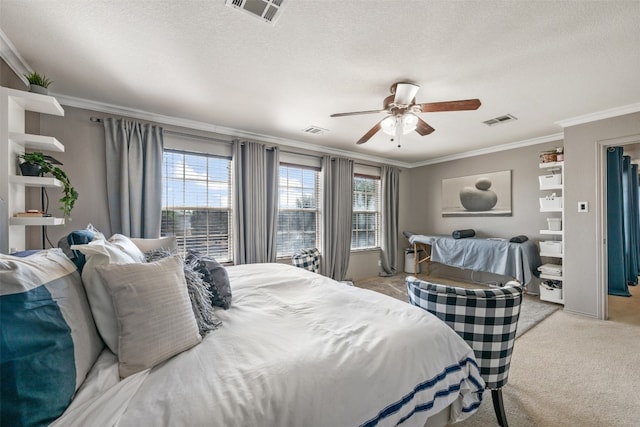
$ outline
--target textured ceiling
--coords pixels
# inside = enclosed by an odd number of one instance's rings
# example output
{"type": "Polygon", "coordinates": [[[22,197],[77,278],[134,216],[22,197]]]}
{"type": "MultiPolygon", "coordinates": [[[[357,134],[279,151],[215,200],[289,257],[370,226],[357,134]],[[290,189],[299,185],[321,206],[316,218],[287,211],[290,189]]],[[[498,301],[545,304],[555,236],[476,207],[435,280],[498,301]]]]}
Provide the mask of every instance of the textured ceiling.
{"type": "Polygon", "coordinates": [[[224,0],[176,1],[0,0],[0,27],[27,64],[56,81],[50,89],[56,94],[214,125],[232,134],[234,129],[280,139],[353,152],[406,163],[417,163],[467,152],[546,137],[562,131],[556,121],[640,103],[640,1],[435,1],[383,0],[332,1],[289,0],[275,26],[226,6],[224,0]],[[331,113],[378,109],[392,82],[408,81],[421,85],[416,102],[434,102],[478,97],[483,105],[475,111],[420,114],[437,131],[423,138],[415,133],[402,138],[400,149],[381,131],[363,146],[354,143],[384,115],[378,114],[330,119],[331,113]],[[482,121],[506,114],[515,115],[519,120],[489,128],[482,121]],[[301,131],[312,124],[330,131],[323,135],[307,135],[301,131]]]}

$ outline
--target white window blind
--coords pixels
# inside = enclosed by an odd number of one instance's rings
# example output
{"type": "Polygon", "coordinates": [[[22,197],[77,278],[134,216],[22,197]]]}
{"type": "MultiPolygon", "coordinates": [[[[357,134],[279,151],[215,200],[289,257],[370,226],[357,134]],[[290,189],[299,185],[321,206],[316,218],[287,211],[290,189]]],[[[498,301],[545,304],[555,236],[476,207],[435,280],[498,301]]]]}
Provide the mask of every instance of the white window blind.
{"type": "Polygon", "coordinates": [[[278,225],[277,238],[277,257],[285,257],[293,255],[296,250],[304,248],[318,248],[320,227],[319,174],[319,169],[314,167],[281,163],[280,168],[278,225]]]}
{"type": "Polygon", "coordinates": [[[219,262],[232,261],[231,179],[231,160],[227,157],[165,149],[162,180],[163,184],[162,216],[161,235],[166,236],[176,236],[180,250],[192,249],[216,258],[219,262]]]}
{"type": "Polygon", "coordinates": [[[351,249],[363,249],[376,248],[380,246],[380,180],[379,176],[374,176],[364,175],[356,173],[354,177],[352,228],[352,232],[351,249]]]}

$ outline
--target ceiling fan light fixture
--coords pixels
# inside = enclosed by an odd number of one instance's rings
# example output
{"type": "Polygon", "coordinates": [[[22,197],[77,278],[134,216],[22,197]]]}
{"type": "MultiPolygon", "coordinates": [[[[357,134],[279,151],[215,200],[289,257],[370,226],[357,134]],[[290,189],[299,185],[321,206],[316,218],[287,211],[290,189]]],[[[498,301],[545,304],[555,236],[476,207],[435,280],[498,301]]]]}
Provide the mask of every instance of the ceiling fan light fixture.
{"type": "Polygon", "coordinates": [[[391,136],[395,136],[396,132],[396,117],[392,115],[389,115],[383,119],[380,123],[381,128],[383,132],[391,136]]]}
{"type": "Polygon", "coordinates": [[[411,113],[406,113],[402,115],[403,134],[407,134],[415,130],[417,126],[418,122],[418,118],[415,114],[411,113]]]}
{"type": "Polygon", "coordinates": [[[399,136],[400,134],[405,135],[412,132],[416,129],[418,122],[418,118],[414,113],[406,113],[395,115],[389,115],[383,119],[380,123],[381,130],[385,133],[391,136],[399,136]]]}

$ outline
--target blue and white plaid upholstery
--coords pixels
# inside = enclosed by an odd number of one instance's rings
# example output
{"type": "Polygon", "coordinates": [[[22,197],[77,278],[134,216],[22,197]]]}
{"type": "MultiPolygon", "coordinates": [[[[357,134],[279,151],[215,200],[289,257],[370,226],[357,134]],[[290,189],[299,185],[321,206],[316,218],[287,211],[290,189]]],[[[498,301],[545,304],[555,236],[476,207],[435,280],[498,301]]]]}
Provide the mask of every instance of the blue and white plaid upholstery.
{"type": "Polygon", "coordinates": [[[516,329],[523,296],[523,289],[517,281],[508,282],[503,288],[481,289],[469,289],[426,282],[408,275],[406,282],[410,302],[430,312],[445,322],[461,336],[474,351],[480,369],[480,373],[488,389],[499,389],[507,383],[509,367],[516,334],[516,329]]]}
{"type": "Polygon", "coordinates": [[[320,260],[320,251],[316,248],[309,249],[301,249],[295,252],[292,258],[292,264],[297,267],[298,267],[317,273],[319,272],[320,260]]]}

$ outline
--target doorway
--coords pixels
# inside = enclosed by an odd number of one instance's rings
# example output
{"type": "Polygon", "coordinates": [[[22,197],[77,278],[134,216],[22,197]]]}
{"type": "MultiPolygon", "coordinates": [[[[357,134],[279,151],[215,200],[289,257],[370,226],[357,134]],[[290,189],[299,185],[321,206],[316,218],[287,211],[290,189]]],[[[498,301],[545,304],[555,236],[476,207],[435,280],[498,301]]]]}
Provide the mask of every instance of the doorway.
{"type": "Polygon", "coordinates": [[[601,243],[599,255],[601,270],[598,276],[602,304],[599,318],[617,321],[631,320],[635,313],[635,322],[640,314],[640,286],[629,286],[631,297],[608,295],[608,248],[606,243],[608,238],[607,233],[607,170],[606,166],[607,158],[607,148],[612,147],[623,147],[625,155],[630,155],[632,162],[640,163],[640,137],[637,135],[628,137],[599,141],[599,168],[598,215],[600,219],[598,234],[601,243]]]}

